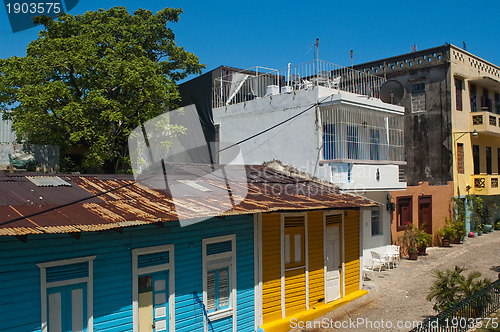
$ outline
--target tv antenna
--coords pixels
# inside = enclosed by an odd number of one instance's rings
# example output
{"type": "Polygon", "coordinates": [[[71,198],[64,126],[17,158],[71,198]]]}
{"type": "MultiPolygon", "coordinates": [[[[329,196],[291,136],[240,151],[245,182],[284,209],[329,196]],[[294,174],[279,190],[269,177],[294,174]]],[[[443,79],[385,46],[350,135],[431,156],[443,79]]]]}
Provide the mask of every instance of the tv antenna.
{"type": "Polygon", "coordinates": [[[397,104],[402,98],[404,94],[404,87],[399,81],[395,80],[388,80],[381,85],[380,92],[380,98],[383,102],[393,104],[397,104]]]}

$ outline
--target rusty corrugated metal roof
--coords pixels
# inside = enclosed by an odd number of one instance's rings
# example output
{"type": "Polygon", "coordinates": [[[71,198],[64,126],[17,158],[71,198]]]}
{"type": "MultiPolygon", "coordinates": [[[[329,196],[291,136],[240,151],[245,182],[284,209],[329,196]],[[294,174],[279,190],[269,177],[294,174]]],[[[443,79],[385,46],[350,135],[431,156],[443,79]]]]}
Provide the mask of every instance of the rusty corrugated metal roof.
{"type": "Polygon", "coordinates": [[[241,202],[235,206],[223,198],[227,197],[228,190],[224,179],[200,179],[196,177],[210,171],[209,165],[189,166],[189,172],[169,176],[169,185],[175,186],[176,190],[184,195],[181,199],[176,195],[175,205],[169,190],[159,190],[143,183],[134,182],[133,176],[121,175],[60,175],[61,178],[72,186],[46,187],[38,187],[23,176],[16,174],[0,176],[0,235],[21,235],[51,233],[72,233],[103,230],[162,222],[177,221],[181,215],[189,219],[236,215],[278,211],[297,211],[321,209],[339,209],[375,206],[376,203],[365,198],[348,194],[341,194],[337,188],[309,180],[284,174],[265,166],[246,166],[247,180],[231,183],[231,191],[236,199],[241,198],[241,202]],[[179,180],[192,180],[211,191],[200,190],[188,182],[179,180]],[[248,192],[245,197],[238,197],[238,192],[245,190],[248,185],[248,192]]]}

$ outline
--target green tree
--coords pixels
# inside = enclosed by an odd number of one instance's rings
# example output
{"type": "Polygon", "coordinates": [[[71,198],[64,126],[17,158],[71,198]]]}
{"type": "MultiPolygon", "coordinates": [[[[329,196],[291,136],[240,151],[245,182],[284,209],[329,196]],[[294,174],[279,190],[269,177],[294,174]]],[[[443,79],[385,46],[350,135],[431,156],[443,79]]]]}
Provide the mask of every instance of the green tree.
{"type": "Polygon", "coordinates": [[[90,11],[80,15],[61,14],[56,21],[43,15],[34,19],[43,26],[38,38],[28,45],[26,57],[16,57],[0,60],[0,106],[10,109],[6,116],[11,119],[19,138],[35,144],[58,144],[67,154],[78,149],[84,153],[80,171],[91,167],[94,171],[117,172],[129,169],[127,137],[135,127],[173,107],[179,98],[176,82],[193,73],[200,73],[203,67],[195,55],[176,45],[173,32],[169,27],[169,23],[178,21],[181,9],[165,8],[155,14],[142,8],[130,15],[124,7],[116,7],[106,10],[90,11]]]}
{"type": "Polygon", "coordinates": [[[433,273],[435,280],[427,296],[427,300],[430,301],[435,300],[435,303],[433,307],[434,310],[440,312],[452,307],[462,300],[470,296],[491,283],[491,280],[487,278],[480,280],[481,274],[477,271],[472,271],[466,278],[462,273],[465,269],[456,265],[453,271],[448,269],[444,271],[434,270],[433,273]]]}

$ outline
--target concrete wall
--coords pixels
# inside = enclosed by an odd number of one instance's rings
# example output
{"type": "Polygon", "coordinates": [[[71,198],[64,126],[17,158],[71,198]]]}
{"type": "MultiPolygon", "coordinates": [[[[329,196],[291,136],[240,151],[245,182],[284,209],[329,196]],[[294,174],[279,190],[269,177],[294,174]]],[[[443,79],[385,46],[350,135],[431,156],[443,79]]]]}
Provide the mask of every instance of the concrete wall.
{"type": "Polygon", "coordinates": [[[451,218],[453,214],[453,202],[451,201],[453,196],[453,182],[449,182],[447,185],[435,186],[431,186],[426,181],[416,186],[408,186],[406,190],[402,191],[397,191],[391,192],[391,202],[395,203],[396,211],[392,212],[391,223],[391,234],[393,243],[397,242],[399,237],[403,234],[403,231],[398,231],[397,210],[398,206],[397,201],[398,197],[412,197],[412,219],[414,225],[419,226],[419,211],[418,207],[419,197],[426,196],[432,197],[432,233],[433,241],[432,245],[439,245],[440,240],[436,232],[445,225],[445,218],[451,218]]]}
{"type": "MultiPolygon", "coordinates": [[[[355,106],[367,111],[381,111],[391,113],[402,114],[403,109],[397,106],[386,104],[377,99],[370,99],[366,97],[323,87],[313,87],[309,89],[258,98],[247,102],[214,109],[213,112],[214,122],[220,125],[220,138],[221,144],[232,144],[246,139],[277,125],[277,127],[239,144],[244,162],[248,164],[258,164],[275,159],[322,179],[338,184],[347,190],[368,189],[374,190],[397,189],[405,188],[407,183],[399,182],[399,170],[397,165],[383,165],[359,164],[353,165],[335,163],[331,164],[319,164],[322,159],[322,131],[318,109],[314,104],[320,102],[324,105],[342,103],[355,106]],[[278,124],[297,115],[297,117],[281,125],[278,124]],[[379,168],[379,181],[375,178],[379,168]]],[[[234,157],[231,151],[227,150],[220,153],[220,163],[230,163],[234,157]]]]}
{"type": "Polygon", "coordinates": [[[37,165],[37,170],[43,172],[58,172],[60,168],[60,150],[59,146],[53,145],[30,145],[22,144],[4,143],[0,143],[0,166],[9,166],[9,154],[11,154],[16,150],[30,151],[34,154],[37,165]]]}
{"type": "Polygon", "coordinates": [[[382,191],[378,191],[376,192],[368,192],[364,194],[364,196],[380,203],[380,209],[379,207],[382,229],[382,234],[378,235],[372,235],[371,228],[371,209],[362,209],[361,212],[362,233],[363,257],[363,266],[372,266],[371,251],[375,251],[382,254],[385,253],[387,245],[391,245],[391,222],[390,215],[386,208],[387,196],[390,192],[382,191]]]}
{"type": "Polygon", "coordinates": [[[405,177],[408,185],[417,186],[418,182],[425,181],[432,185],[446,185],[447,181],[452,181],[452,140],[451,130],[452,126],[451,109],[450,63],[449,44],[441,47],[379,60],[355,66],[355,69],[364,71],[399,81],[403,85],[405,93],[399,105],[405,107],[405,150],[407,165],[405,172],[405,177]],[[413,92],[413,84],[425,83],[425,91],[413,92]]]}

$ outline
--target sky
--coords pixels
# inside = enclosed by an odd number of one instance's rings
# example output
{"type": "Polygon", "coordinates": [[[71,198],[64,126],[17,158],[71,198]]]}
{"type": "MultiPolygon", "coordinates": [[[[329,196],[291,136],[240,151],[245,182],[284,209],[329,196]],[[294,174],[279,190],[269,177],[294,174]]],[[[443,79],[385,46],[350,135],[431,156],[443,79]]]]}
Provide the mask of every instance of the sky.
{"type": "MultiPolygon", "coordinates": [[[[458,0],[453,2],[429,0],[411,1],[312,1],[228,1],[224,0],[208,1],[167,1],[109,0],[105,1],[79,0],[78,4],[68,13],[78,15],[90,10],[105,9],[115,6],[125,6],[130,13],[139,8],[143,8],[156,12],[165,7],[180,7],[184,11],[178,23],[171,24],[178,45],[197,55],[208,71],[222,65],[244,69],[260,66],[276,69],[286,68],[288,63],[295,65],[314,60],[313,44],[319,37],[319,59],[343,66],[350,66],[350,50],[353,50],[354,64],[362,63],[411,52],[412,45],[421,50],[449,43],[462,47],[465,41],[468,51],[500,67],[500,13],[500,0],[475,2],[458,0]]],[[[11,31],[5,7],[0,12],[0,58],[25,55],[28,43],[38,37],[39,27],[15,33],[11,31]]]]}

